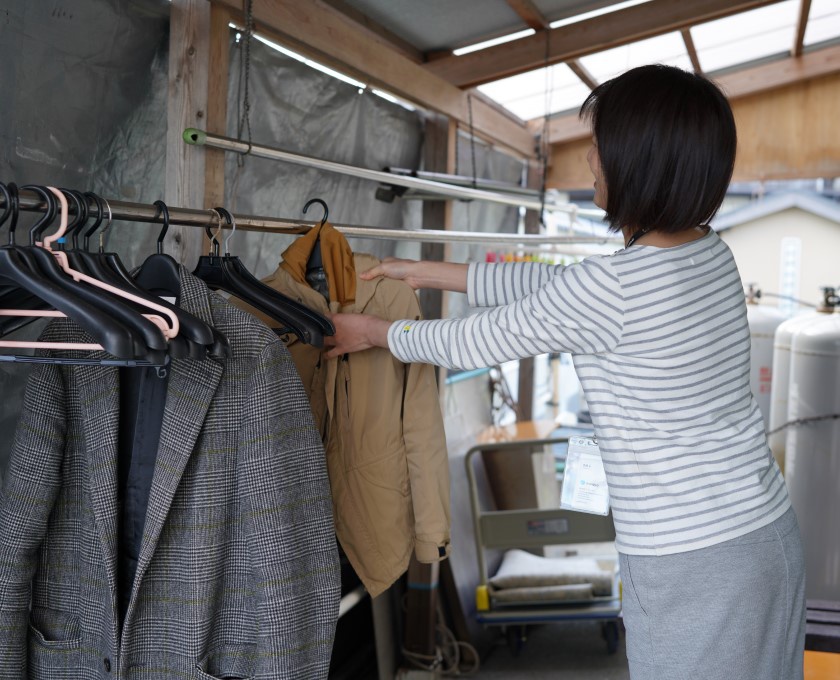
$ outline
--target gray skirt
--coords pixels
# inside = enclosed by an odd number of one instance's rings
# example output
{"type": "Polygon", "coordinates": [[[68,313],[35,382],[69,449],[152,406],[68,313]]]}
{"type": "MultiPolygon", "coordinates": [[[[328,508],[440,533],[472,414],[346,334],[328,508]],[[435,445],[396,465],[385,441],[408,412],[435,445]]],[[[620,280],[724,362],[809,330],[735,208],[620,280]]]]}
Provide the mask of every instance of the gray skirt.
{"type": "Polygon", "coordinates": [[[623,586],[623,613],[626,630],[626,646],[631,680],[802,680],[805,630],[805,591],[803,554],[795,512],[791,509],[772,523],[746,535],[708,548],[665,556],[620,555],[620,567],[623,586]]]}

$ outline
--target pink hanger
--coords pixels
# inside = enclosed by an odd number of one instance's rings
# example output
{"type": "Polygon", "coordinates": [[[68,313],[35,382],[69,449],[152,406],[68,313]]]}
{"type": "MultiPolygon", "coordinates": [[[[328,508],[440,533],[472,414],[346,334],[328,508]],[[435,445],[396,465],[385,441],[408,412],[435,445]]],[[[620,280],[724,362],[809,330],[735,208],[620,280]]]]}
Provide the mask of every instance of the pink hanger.
{"type": "Polygon", "coordinates": [[[69,265],[66,254],[61,251],[53,251],[51,245],[65,234],[68,222],[68,203],[62,191],[50,186],[45,187],[57,196],[61,206],[61,217],[58,231],[43,240],[43,244],[37,243],[52,253],[63,270],[76,281],[83,281],[93,286],[110,292],[119,297],[133,301],[141,306],[158,312],[169,320],[169,325],[160,315],[144,314],[143,316],[153,322],[161,331],[166,339],[170,339],[178,335],[179,329],[179,321],[174,312],[167,308],[148,301],[127,291],[117,288],[95,278],[73,269],[69,265]]]}
{"type": "MultiPolygon", "coordinates": [[[[68,205],[63,193],[53,187],[47,187],[59,200],[62,209],[59,230],[43,240],[43,246],[53,254],[64,271],[77,281],[82,280],[124,298],[130,299],[145,307],[160,311],[170,320],[171,324],[167,325],[163,318],[157,315],[143,315],[158,326],[166,338],[174,337],[180,331],[177,316],[165,307],[155,305],[124,291],[120,290],[93,278],[71,269],[64,253],[60,251],[53,251],[50,246],[65,233],[68,221],[68,205]]],[[[94,343],[20,341],[0,340],[0,348],[75,350],[92,351],[104,349],[102,345],[94,343]]],[[[43,317],[47,318],[66,317],[65,313],[55,310],[34,310],[0,309],[0,316],[43,317]]]]}

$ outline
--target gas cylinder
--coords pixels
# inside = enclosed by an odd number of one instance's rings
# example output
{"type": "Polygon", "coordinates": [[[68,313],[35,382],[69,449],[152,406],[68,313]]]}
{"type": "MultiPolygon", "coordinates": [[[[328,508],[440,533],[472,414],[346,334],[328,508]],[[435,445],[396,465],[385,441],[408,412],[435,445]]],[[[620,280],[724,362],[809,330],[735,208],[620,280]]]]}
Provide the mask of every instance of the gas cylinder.
{"type": "MultiPolygon", "coordinates": [[[[767,430],[772,432],[788,421],[789,395],[790,356],[792,339],[799,330],[806,328],[815,321],[819,321],[835,311],[834,301],[835,295],[835,288],[823,287],[824,302],[817,309],[805,312],[783,322],[777,327],[773,342],[772,381],[771,400],[767,430]]],[[[775,459],[784,474],[786,470],[786,430],[781,430],[768,436],[768,442],[775,459]]]]}
{"type": "Polygon", "coordinates": [[[786,431],[786,483],[801,528],[806,564],[806,597],[810,599],[840,600],[840,534],[837,530],[837,519],[840,514],[840,416],[840,403],[840,313],[825,315],[798,329],[791,340],[790,361],[788,421],[792,423],[786,431]],[[791,422],[821,416],[830,416],[826,419],[798,423],[791,422]]]}
{"type": "Polygon", "coordinates": [[[750,387],[762,413],[766,428],[770,418],[774,336],[777,328],[787,317],[776,307],[758,304],[762,293],[750,283],[746,294],[747,314],[751,342],[750,357],[750,387]]]}

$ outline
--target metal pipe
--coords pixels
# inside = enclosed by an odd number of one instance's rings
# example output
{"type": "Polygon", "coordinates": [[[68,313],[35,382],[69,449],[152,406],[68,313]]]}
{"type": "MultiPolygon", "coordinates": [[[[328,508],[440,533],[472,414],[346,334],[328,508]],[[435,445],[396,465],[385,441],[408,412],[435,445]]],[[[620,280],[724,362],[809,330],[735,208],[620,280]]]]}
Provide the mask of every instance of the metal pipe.
{"type": "MultiPolygon", "coordinates": [[[[189,127],[183,134],[183,140],[189,144],[206,146],[236,153],[283,161],[327,171],[348,175],[381,183],[423,190],[452,198],[466,200],[479,200],[526,208],[539,211],[543,207],[541,201],[501,193],[456,186],[414,177],[397,175],[387,172],[372,170],[321,159],[268,146],[256,145],[189,127]]],[[[597,219],[603,218],[603,211],[580,209],[572,204],[547,204],[545,210],[555,212],[564,212],[597,219]]]]}
{"type": "MultiPolygon", "coordinates": [[[[476,232],[437,230],[407,230],[348,225],[335,227],[347,237],[444,243],[459,242],[492,245],[521,246],[554,246],[553,252],[572,255],[584,255],[593,253],[592,249],[581,247],[590,244],[602,245],[620,242],[614,238],[556,235],[552,236],[528,234],[492,234],[476,232]]],[[[306,233],[316,222],[246,215],[236,215],[237,230],[290,234],[294,235],[306,233]]],[[[151,205],[107,199],[114,220],[150,223],[160,223],[156,208],[151,205]]],[[[217,227],[218,221],[212,211],[170,207],[169,212],[171,225],[198,227],[217,227]]],[[[47,206],[39,195],[30,190],[20,190],[20,210],[44,212],[47,206]]],[[[5,200],[0,194],[0,208],[5,209],[5,200]]],[[[96,205],[89,202],[90,210],[95,212],[96,205]]],[[[75,214],[75,207],[70,205],[70,213],[75,214]]]]}
{"type": "MultiPolygon", "coordinates": [[[[501,192],[526,196],[539,200],[540,192],[536,190],[496,180],[491,180],[480,178],[474,179],[468,176],[450,174],[427,171],[413,170],[404,168],[386,167],[385,172],[396,175],[414,177],[431,181],[465,187],[473,187],[477,189],[501,192]]],[[[546,205],[551,205],[552,201],[548,201],[546,205]]]]}

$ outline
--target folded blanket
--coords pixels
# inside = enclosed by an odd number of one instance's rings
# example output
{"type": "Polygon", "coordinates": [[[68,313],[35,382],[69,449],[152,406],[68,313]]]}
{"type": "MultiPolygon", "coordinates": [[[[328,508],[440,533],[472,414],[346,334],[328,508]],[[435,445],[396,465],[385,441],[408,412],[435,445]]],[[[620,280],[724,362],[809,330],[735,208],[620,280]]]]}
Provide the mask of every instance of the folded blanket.
{"type": "Polygon", "coordinates": [[[593,599],[593,592],[591,583],[583,584],[535,587],[522,587],[502,589],[491,588],[491,594],[494,601],[501,602],[548,602],[571,601],[589,600],[593,599]]]}
{"type": "Polygon", "coordinates": [[[601,567],[595,559],[582,557],[548,558],[535,555],[522,550],[515,549],[507,551],[497,572],[488,582],[496,589],[523,588],[572,585],[579,584],[590,584],[593,596],[612,596],[615,571],[601,567]]]}

